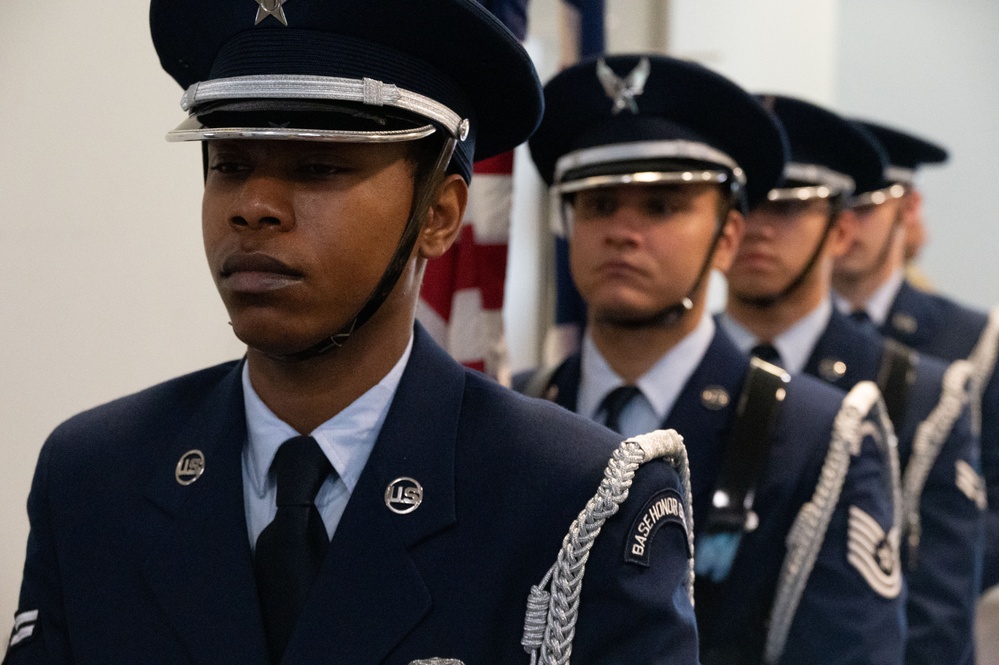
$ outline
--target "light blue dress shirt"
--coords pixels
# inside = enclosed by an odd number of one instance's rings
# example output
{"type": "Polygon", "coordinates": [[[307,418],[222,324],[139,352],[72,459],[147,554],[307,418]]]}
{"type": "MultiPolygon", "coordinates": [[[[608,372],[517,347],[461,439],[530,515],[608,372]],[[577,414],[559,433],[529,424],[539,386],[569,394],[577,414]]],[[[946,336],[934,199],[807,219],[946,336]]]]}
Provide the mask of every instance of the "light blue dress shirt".
{"type": "MultiPolygon", "coordinates": [[[[411,337],[405,350],[396,364],[382,380],[343,410],[311,432],[335,470],[337,476],[331,474],[319,491],[315,502],[331,539],[377,439],[411,353],[413,341],[411,337]]],[[[276,480],[269,470],[275,454],[283,442],[301,434],[274,414],[263,402],[251,386],[247,367],[244,363],[242,379],[248,438],[242,454],[243,493],[249,539],[253,549],[261,532],[273,519],[276,513],[276,480]]]]}
{"type": "MultiPolygon", "coordinates": [[[[900,267],[872,294],[864,305],[864,309],[876,327],[883,326],[893,303],[904,281],[904,272],[900,267]]],[[[848,315],[855,310],[851,303],[837,293],[833,295],[837,309],[843,313],[848,315]]]]}
{"type": "MultiPolygon", "coordinates": [[[[793,374],[802,372],[819,339],[827,327],[832,314],[832,304],[830,298],[825,298],[811,312],[780,334],[770,342],[777,350],[781,357],[781,363],[784,369],[793,374]]],[[[727,313],[723,313],[718,316],[722,327],[740,350],[747,354],[761,341],[753,333],[730,317],[727,313]]]]}
{"type": "MultiPolygon", "coordinates": [[[[660,429],[683,388],[701,361],[714,337],[715,325],[711,316],[705,313],[695,329],[656,362],[635,384],[642,392],[630,401],[622,411],[619,421],[622,435],[628,437],[660,429]]],[[[577,413],[598,422],[605,423],[606,415],[599,406],[608,393],[626,383],[614,371],[600,353],[588,332],[584,338],[581,353],[581,374],[577,405],[577,413]]]]}

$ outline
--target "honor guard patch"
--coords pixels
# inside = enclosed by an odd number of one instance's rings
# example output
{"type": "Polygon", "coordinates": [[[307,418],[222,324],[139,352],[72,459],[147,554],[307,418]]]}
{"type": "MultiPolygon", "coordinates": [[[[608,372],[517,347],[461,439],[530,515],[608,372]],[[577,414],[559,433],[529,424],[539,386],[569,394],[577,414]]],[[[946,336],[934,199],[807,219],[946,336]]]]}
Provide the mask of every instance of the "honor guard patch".
{"type": "Polygon", "coordinates": [[[27,641],[34,635],[36,624],[39,614],[38,610],[32,610],[19,613],[15,615],[14,625],[9,643],[9,649],[15,648],[14,647],[27,641]]]}
{"type": "Polygon", "coordinates": [[[970,464],[963,460],[958,459],[955,463],[956,469],[956,477],[955,481],[958,489],[981,510],[987,509],[986,492],[983,479],[970,464]]]}
{"type": "Polygon", "coordinates": [[[625,561],[649,568],[651,545],[653,540],[658,532],[664,525],[673,524],[681,528],[687,543],[688,557],[692,556],[685,513],[686,508],[678,492],[671,489],[664,489],[650,498],[636,518],[629,532],[625,549],[625,561]]]}
{"type": "Polygon", "coordinates": [[[848,541],[848,550],[847,559],[876,593],[886,598],[895,598],[900,594],[902,586],[899,553],[899,533],[897,528],[891,529],[887,534],[876,520],[857,506],[851,506],[849,512],[848,541]]]}

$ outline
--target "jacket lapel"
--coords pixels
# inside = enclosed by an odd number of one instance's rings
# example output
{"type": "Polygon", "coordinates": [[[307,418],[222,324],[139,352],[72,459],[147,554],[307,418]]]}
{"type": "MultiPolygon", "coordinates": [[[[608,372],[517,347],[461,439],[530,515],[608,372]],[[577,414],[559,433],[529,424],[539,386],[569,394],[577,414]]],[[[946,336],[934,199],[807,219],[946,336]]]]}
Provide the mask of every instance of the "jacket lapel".
{"type": "Polygon", "coordinates": [[[703,524],[720,467],[729,429],[748,366],[748,360],[735,346],[721,329],[717,327],[714,339],[701,361],[685,385],[671,410],[661,427],[674,429],[683,436],[688,455],[695,511],[694,524],[703,524]]]}
{"type": "Polygon", "coordinates": [[[158,510],[151,509],[145,573],[150,588],[195,663],[267,663],[267,658],[245,518],[242,488],[241,453],[246,435],[241,380],[242,363],[237,363],[189,415],[184,433],[168,445],[151,470],[152,479],[145,493],[158,510]],[[200,450],[204,459],[204,473],[190,485],[182,485],[175,476],[178,461],[191,450],[200,450]]]}
{"type": "Polygon", "coordinates": [[[311,596],[285,654],[285,662],[315,662],[322,653],[337,663],[380,663],[394,650],[432,608],[432,597],[408,548],[455,523],[454,456],[458,420],[464,387],[464,370],[439,349],[418,324],[412,353],[374,449],[343,514],[311,596]],[[386,504],[386,489],[398,478],[412,478],[422,487],[423,499],[417,508],[408,514],[395,514],[386,504]]]}
{"type": "Polygon", "coordinates": [[[543,396],[547,399],[575,413],[581,376],[581,357],[579,353],[575,353],[566,359],[553,373],[549,384],[543,396]]]}
{"type": "Polygon", "coordinates": [[[920,293],[906,281],[904,281],[891,307],[881,330],[884,334],[914,348],[923,348],[928,341],[934,337],[939,321],[933,310],[923,306],[923,299],[920,293]]]}
{"type": "Polygon", "coordinates": [[[880,352],[875,358],[871,352],[881,348],[880,341],[874,338],[873,331],[870,336],[859,330],[842,314],[834,309],[827,326],[818,340],[804,368],[804,373],[817,377],[847,392],[860,381],[875,378],[880,362],[880,352]]]}

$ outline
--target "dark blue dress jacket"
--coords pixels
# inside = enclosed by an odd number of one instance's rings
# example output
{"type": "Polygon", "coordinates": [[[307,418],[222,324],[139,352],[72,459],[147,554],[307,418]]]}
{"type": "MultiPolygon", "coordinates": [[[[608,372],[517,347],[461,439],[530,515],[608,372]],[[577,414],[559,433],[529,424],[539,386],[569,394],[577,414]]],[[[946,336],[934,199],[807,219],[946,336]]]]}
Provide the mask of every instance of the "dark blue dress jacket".
{"type": "MultiPolygon", "coordinates": [[[[980,586],[983,513],[972,498],[960,490],[956,481],[960,462],[978,468],[978,437],[972,433],[969,409],[965,407],[950,431],[927,478],[919,505],[921,531],[918,548],[912,552],[903,543],[902,560],[908,591],[907,611],[908,625],[906,664],[972,663],[974,612],[980,586]]],[[[828,326],[818,340],[806,365],[804,372],[824,379],[846,391],[863,380],[876,381],[886,346],[876,331],[863,329],[834,309],[828,326]],[[838,376],[822,370],[838,360],[843,371],[838,376]]],[[[895,423],[901,468],[904,473],[911,456],[917,429],[939,402],[946,364],[935,358],[919,354],[910,386],[905,413],[901,422],[895,423]]]]}
{"type": "MultiPolygon", "coordinates": [[[[704,662],[760,663],[777,582],[786,550],[785,538],[801,506],[812,498],[830,441],[833,424],[844,394],[808,376],[793,376],[777,422],[772,448],[754,505],[760,519],[758,529],[745,535],[728,577],[716,594],[695,598],[704,662]]],[[[875,518],[886,531],[893,525],[886,489],[887,469],[870,439],[865,439],[860,455],[853,457],[849,473],[817,562],[806,586],[780,664],[897,664],[901,660],[904,638],[903,594],[893,599],[879,595],[847,561],[848,506],[858,506],[875,518]]],[[[748,368],[748,359],[719,327],[705,355],[684,387],[662,427],[676,429],[684,438],[690,461],[696,531],[704,525],[733,423],[736,405],[748,368]],[[719,387],[731,397],[723,408],[701,397],[709,389],[716,395],[719,387]]],[[[575,410],[580,378],[580,356],[571,356],[554,373],[546,396],[570,410],[575,410]]]]}
{"type": "MultiPolygon", "coordinates": [[[[570,524],[596,490],[619,436],[542,401],[524,398],[453,362],[418,325],[412,354],[375,447],[344,512],[312,592],[287,649],[283,663],[356,665],[407,664],[415,659],[456,658],[470,665],[529,662],[520,644],[527,596],[553,563],[570,524]],[[402,475],[421,482],[425,499],[415,512],[399,516],[386,508],[385,487],[402,475]]],[[[239,363],[233,362],[188,375],[84,413],[59,426],[42,448],[28,504],[31,526],[18,613],[38,611],[34,634],[10,650],[4,663],[265,665],[267,657],[245,518],[240,456],[246,437],[239,363]],[[174,476],[179,458],[192,449],[204,452],[204,474],[190,486],[179,485],[174,476]]],[[[684,528],[668,524],[651,540],[648,568],[625,562],[626,539],[648,498],[665,489],[679,491],[679,478],[668,463],[658,460],[640,467],[630,497],[598,536],[587,565],[572,659],[579,663],[697,663],[695,620],[684,581],[690,560],[684,528]]]]}
{"type": "MultiPolygon", "coordinates": [[[[985,313],[969,309],[945,297],[920,291],[905,281],[893,303],[881,332],[923,353],[949,361],[968,357],[986,326],[987,317],[985,313]]],[[[984,477],[988,503],[985,531],[985,546],[982,583],[983,589],[999,584],[999,372],[993,372],[983,391],[981,403],[981,471],[984,477]]]]}

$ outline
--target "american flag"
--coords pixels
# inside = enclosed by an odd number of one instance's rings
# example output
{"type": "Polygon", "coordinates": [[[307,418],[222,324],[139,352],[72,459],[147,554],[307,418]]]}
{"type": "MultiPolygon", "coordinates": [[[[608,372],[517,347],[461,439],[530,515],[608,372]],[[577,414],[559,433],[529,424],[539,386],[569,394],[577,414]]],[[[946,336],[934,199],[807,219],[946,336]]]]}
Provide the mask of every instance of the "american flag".
{"type": "MultiPolygon", "coordinates": [[[[462,364],[480,370],[509,386],[510,368],[502,321],[513,186],[513,151],[475,164],[463,228],[454,246],[442,256],[427,264],[416,316],[438,343],[462,364]]],[[[568,36],[572,51],[582,55],[602,52],[604,45],[604,0],[564,0],[566,25],[563,34],[568,36]]],[[[527,0],[481,0],[481,4],[495,15],[522,41],[527,34],[527,0]]],[[[563,319],[562,311],[573,296],[581,303],[568,275],[567,264],[565,270],[557,269],[557,283],[568,280],[568,295],[562,296],[563,286],[558,286],[556,324],[563,319]]],[[[574,321],[585,320],[585,313],[576,313],[574,321]]]]}
{"type": "Polygon", "coordinates": [[[512,186],[513,152],[508,152],[493,158],[476,163],[463,225],[459,238],[446,254],[427,263],[417,314],[418,318],[435,340],[462,364],[480,370],[506,384],[510,381],[508,355],[503,333],[502,312],[508,250],[512,186]]]}
{"type": "MultiPolygon", "coordinates": [[[[562,228],[559,224],[555,230],[554,256],[555,308],[553,326],[547,331],[543,349],[543,364],[555,365],[579,348],[586,319],[586,306],[571,277],[568,242],[566,238],[558,234],[562,228]]],[[[562,66],[567,67],[582,59],[598,55],[605,51],[605,13],[604,0],[564,0],[562,35],[562,66]]]]}

